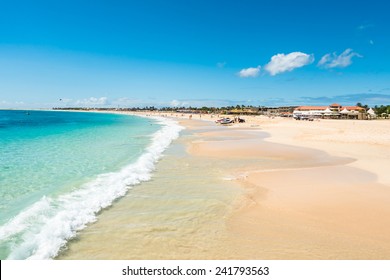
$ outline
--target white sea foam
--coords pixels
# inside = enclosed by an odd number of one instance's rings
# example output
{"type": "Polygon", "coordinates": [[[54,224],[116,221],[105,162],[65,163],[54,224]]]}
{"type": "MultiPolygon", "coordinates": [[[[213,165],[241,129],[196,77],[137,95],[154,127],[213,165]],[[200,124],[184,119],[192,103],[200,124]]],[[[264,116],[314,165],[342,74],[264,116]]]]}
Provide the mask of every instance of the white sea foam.
{"type": "Polygon", "coordinates": [[[53,259],[66,244],[68,240],[76,236],[77,232],[96,220],[97,213],[112,204],[114,200],[125,195],[128,190],[133,186],[150,179],[156,163],[173,140],[177,138],[183,128],[172,120],[160,118],[154,118],[164,126],[153,135],[151,144],[135,163],[129,165],[117,172],[102,174],[92,181],[73,192],[54,198],[44,197],[0,228],[0,240],[12,240],[13,244],[8,259],[53,259]]]}

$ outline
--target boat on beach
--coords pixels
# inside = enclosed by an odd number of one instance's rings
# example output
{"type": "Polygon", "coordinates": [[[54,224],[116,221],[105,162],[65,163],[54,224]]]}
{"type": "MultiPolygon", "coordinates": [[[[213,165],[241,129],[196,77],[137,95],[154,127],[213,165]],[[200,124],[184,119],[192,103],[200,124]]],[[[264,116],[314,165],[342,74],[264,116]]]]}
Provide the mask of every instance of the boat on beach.
{"type": "Polygon", "coordinates": [[[222,125],[230,124],[238,122],[239,123],[244,123],[245,121],[245,119],[239,118],[233,118],[235,119],[227,118],[222,118],[217,120],[216,119],[215,123],[224,124],[222,125]]]}
{"type": "Polygon", "coordinates": [[[235,121],[229,118],[223,118],[218,120],[215,122],[223,125],[230,124],[234,122],[235,121]]]}

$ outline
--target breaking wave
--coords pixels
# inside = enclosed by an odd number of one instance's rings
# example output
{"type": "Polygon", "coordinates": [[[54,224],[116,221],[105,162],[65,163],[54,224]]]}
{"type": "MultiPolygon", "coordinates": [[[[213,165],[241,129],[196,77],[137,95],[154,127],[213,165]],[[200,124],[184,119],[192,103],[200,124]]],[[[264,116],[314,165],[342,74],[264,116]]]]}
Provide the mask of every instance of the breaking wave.
{"type": "Polygon", "coordinates": [[[65,248],[67,242],[76,236],[77,232],[83,229],[89,224],[96,221],[98,212],[111,205],[117,199],[125,195],[127,191],[134,186],[150,179],[156,163],[173,140],[177,138],[183,127],[179,126],[175,121],[156,117],[156,119],[163,127],[152,136],[152,142],[141,156],[133,163],[116,172],[102,174],[92,181],[81,186],[78,190],[55,197],[44,197],[30,207],[26,209],[0,228],[0,240],[6,240],[10,247],[10,253],[7,259],[50,259],[56,257],[61,249],[65,248]]]}

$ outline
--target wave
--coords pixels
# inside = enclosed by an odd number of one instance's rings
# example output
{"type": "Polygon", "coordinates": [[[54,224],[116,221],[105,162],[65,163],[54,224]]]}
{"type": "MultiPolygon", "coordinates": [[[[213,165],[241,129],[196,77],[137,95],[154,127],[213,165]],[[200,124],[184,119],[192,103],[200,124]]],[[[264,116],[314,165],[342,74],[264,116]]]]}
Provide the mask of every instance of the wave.
{"type": "Polygon", "coordinates": [[[10,253],[7,259],[50,259],[56,257],[61,249],[65,248],[67,242],[76,236],[77,232],[83,229],[89,224],[96,221],[98,212],[111,205],[117,199],[125,195],[128,190],[144,181],[150,180],[156,163],[173,140],[178,138],[180,132],[183,128],[174,121],[157,117],[151,117],[163,125],[161,129],[152,135],[152,143],[136,161],[117,172],[113,172],[99,175],[96,179],[82,186],[78,190],[54,198],[44,197],[30,207],[26,209],[0,228],[0,240],[6,240],[9,245],[10,253]]]}

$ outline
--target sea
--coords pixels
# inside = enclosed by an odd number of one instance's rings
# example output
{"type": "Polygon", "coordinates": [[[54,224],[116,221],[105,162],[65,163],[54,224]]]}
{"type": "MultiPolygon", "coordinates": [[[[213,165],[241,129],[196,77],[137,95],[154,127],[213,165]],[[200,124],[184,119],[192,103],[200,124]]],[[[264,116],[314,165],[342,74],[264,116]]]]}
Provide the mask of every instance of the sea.
{"type": "Polygon", "coordinates": [[[104,209],[108,208],[136,186],[152,178],[155,166],[172,141],[178,137],[182,128],[173,120],[156,117],[143,117],[121,114],[83,112],[0,110],[0,259],[54,259],[78,233],[96,221],[98,214],[104,209]]]}

